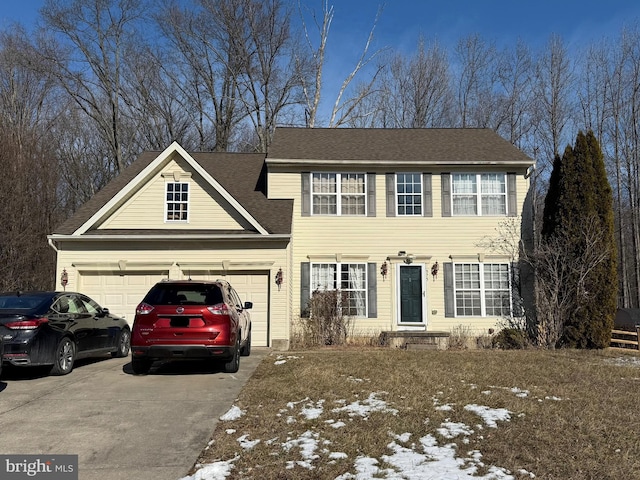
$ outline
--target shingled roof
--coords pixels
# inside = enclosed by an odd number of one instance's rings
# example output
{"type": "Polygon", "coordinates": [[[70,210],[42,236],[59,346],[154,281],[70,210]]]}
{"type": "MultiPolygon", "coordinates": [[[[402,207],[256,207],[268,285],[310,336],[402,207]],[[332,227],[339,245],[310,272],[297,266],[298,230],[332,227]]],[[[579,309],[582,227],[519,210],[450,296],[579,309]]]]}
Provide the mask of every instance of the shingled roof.
{"type": "MultiPolygon", "coordinates": [[[[266,198],[266,173],[263,154],[253,154],[210,152],[189,153],[202,167],[209,174],[233,197],[271,234],[291,234],[293,200],[270,200],[266,198]]],[[[105,205],[151,163],[156,159],[161,152],[148,151],[141,154],[134,162],[83,205],[67,220],[54,231],[54,235],[71,235],[105,205]]],[[[168,233],[164,230],[89,230],[87,234],[121,235],[125,233],[135,235],[168,233]]],[[[202,231],[179,230],[171,233],[180,234],[206,233],[202,231]]],[[[219,234],[228,232],[214,232],[219,234]]]]}
{"type": "Polygon", "coordinates": [[[275,163],[281,160],[337,161],[370,162],[381,161],[393,163],[412,162],[436,165],[506,164],[519,165],[525,167],[535,163],[532,159],[490,129],[449,128],[433,129],[394,129],[308,128],[278,127],[275,132],[266,161],[275,163]]]}
{"type": "MultiPolygon", "coordinates": [[[[266,163],[353,163],[368,164],[379,162],[399,165],[404,163],[440,166],[491,165],[506,165],[525,168],[533,164],[533,160],[490,129],[342,129],[277,127],[266,159],[266,163]]],[[[291,234],[293,200],[269,200],[266,196],[266,173],[265,156],[260,154],[209,152],[198,152],[189,154],[210,175],[270,234],[291,234]]],[[[133,163],[82,206],[66,221],[54,231],[54,235],[72,235],[163,152],[149,151],[141,154],[133,163]]],[[[165,230],[94,230],[86,231],[88,235],[102,234],[123,235],[167,234],[165,230]]],[[[196,234],[195,230],[171,231],[176,234],[196,234]]],[[[220,235],[231,232],[214,232],[220,235]]]]}

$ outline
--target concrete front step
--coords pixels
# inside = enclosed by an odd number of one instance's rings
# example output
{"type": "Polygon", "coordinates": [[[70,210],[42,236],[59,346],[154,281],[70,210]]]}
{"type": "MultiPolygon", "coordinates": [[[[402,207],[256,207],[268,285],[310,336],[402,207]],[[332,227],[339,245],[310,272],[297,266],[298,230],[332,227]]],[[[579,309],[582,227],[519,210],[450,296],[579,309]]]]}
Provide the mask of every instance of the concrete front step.
{"type": "Polygon", "coordinates": [[[380,333],[380,345],[396,348],[411,349],[433,349],[446,350],[449,345],[450,332],[422,331],[388,331],[380,333]]]}

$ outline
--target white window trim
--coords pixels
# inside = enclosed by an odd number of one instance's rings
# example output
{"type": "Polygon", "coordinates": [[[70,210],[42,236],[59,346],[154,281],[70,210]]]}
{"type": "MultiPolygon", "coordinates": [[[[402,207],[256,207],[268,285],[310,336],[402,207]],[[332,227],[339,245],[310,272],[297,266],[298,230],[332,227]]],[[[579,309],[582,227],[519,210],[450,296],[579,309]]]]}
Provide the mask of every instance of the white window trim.
{"type": "Polygon", "coordinates": [[[324,289],[327,291],[344,291],[348,292],[355,291],[362,291],[364,294],[365,310],[362,315],[355,316],[354,318],[368,318],[369,312],[369,300],[368,295],[369,283],[367,263],[365,262],[334,262],[328,261],[324,262],[320,261],[321,262],[310,262],[309,279],[309,291],[311,294],[318,289],[314,289],[313,278],[314,266],[321,265],[334,265],[336,269],[336,276],[334,280],[336,287],[335,289],[324,289]],[[340,288],[341,278],[341,271],[342,265],[360,265],[364,266],[364,272],[365,280],[363,289],[351,289],[343,290],[340,288]]]}
{"type": "Polygon", "coordinates": [[[509,213],[507,176],[506,172],[484,172],[502,175],[504,176],[505,192],[501,194],[492,194],[495,195],[500,195],[504,196],[505,214],[482,214],[482,177],[483,173],[463,172],[451,173],[451,216],[470,217],[484,216],[491,217],[501,217],[508,216],[509,213]],[[456,194],[454,191],[454,179],[456,175],[475,175],[477,188],[475,194],[456,194]],[[474,195],[476,199],[476,206],[477,212],[475,215],[471,214],[459,214],[455,212],[454,199],[457,196],[464,196],[474,195]]]}
{"type": "Polygon", "coordinates": [[[189,223],[190,216],[191,186],[189,181],[170,179],[165,182],[164,195],[164,223],[189,223]],[[179,202],[171,201],[167,200],[168,188],[169,184],[188,184],[187,201],[185,202],[179,202]],[[169,207],[169,203],[186,203],[187,218],[183,220],[181,219],[168,219],[169,207]]]}
{"type": "Polygon", "coordinates": [[[486,296],[487,290],[485,286],[484,271],[485,265],[506,265],[507,267],[509,302],[509,316],[513,315],[512,273],[510,264],[505,262],[487,262],[486,264],[482,262],[453,262],[453,274],[452,274],[454,305],[453,303],[454,317],[463,318],[468,318],[479,317],[476,315],[458,315],[457,298],[458,289],[456,285],[456,267],[460,265],[467,264],[479,265],[480,287],[481,317],[495,317],[495,314],[487,315],[486,308],[486,296]]]}
{"type": "Polygon", "coordinates": [[[366,217],[368,209],[367,188],[368,182],[366,173],[358,172],[321,172],[317,171],[310,173],[310,214],[313,216],[331,216],[366,217]],[[342,175],[363,175],[363,180],[364,192],[361,194],[344,194],[340,191],[341,185],[341,179],[342,175]],[[361,214],[342,214],[342,195],[361,195],[364,199],[364,212],[361,214]],[[321,174],[336,175],[336,193],[314,193],[314,175],[321,174]],[[334,214],[314,213],[314,196],[321,196],[324,195],[336,195],[336,213],[334,214]]]}
{"type": "Polygon", "coordinates": [[[423,202],[424,190],[424,181],[422,173],[416,172],[396,172],[395,175],[395,200],[396,216],[403,217],[419,217],[424,216],[424,206],[423,202]],[[399,193],[398,188],[398,175],[418,175],[419,179],[418,184],[420,188],[420,194],[413,193],[409,194],[405,193],[399,193]],[[399,197],[402,196],[417,196],[420,200],[420,207],[421,211],[419,214],[415,213],[410,214],[404,213],[400,213],[400,206],[399,197]]]}

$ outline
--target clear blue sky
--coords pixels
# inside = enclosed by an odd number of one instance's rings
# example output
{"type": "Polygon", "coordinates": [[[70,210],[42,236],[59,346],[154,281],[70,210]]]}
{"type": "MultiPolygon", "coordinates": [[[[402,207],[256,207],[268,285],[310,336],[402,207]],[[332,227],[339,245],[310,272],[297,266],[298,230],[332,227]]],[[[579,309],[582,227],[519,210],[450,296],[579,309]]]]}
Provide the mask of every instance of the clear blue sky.
{"type": "MultiPolygon", "coordinates": [[[[534,49],[544,44],[552,33],[560,34],[567,43],[573,47],[609,36],[617,36],[623,26],[637,23],[640,19],[640,1],[635,0],[414,0],[387,0],[376,31],[378,39],[377,47],[388,46],[406,52],[413,51],[421,34],[427,41],[436,40],[444,47],[452,46],[461,38],[476,33],[486,40],[495,40],[498,46],[514,44],[519,38],[534,49]]],[[[356,41],[358,47],[363,43],[375,17],[377,3],[373,0],[334,0],[334,18],[333,27],[342,49],[356,41]]]]}
{"type": "MultiPolygon", "coordinates": [[[[405,51],[412,50],[420,33],[428,40],[436,39],[444,46],[450,45],[460,38],[473,33],[479,33],[483,38],[494,39],[499,44],[513,42],[519,37],[531,46],[541,43],[552,33],[558,33],[571,44],[600,39],[603,35],[617,34],[624,23],[637,22],[640,18],[640,1],[635,0],[410,0],[387,0],[377,30],[377,47],[390,46],[405,51]]],[[[379,2],[375,0],[328,0],[334,5],[335,13],[332,31],[334,43],[338,43],[341,48],[361,48],[374,19],[379,2]]],[[[28,26],[34,21],[45,0],[2,0],[0,7],[0,27],[5,27],[13,21],[18,21],[28,26]]],[[[322,0],[302,0],[308,5],[320,9],[322,0]]]]}
{"type": "MultiPolygon", "coordinates": [[[[513,45],[519,38],[535,51],[546,43],[551,33],[560,34],[570,49],[609,37],[617,38],[623,26],[637,26],[640,21],[640,0],[386,0],[375,34],[372,50],[388,47],[408,54],[414,51],[420,34],[429,42],[435,40],[449,51],[459,39],[476,33],[486,40],[495,41],[498,47],[513,45]]],[[[357,61],[374,21],[380,2],[373,0],[328,0],[334,7],[334,16],[328,44],[326,82],[333,78],[339,85],[357,61]]],[[[16,21],[30,28],[37,17],[44,0],[0,0],[0,28],[4,28],[16,21]]],[[[301,0],[320,13],[323,0],[301,0]]]]}

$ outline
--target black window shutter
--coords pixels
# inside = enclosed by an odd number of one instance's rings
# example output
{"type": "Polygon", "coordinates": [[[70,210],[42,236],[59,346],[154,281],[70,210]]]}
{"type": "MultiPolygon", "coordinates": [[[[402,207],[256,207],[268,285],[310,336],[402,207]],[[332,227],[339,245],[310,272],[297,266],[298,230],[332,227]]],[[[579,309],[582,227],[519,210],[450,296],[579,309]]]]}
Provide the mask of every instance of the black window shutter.
{"type": "Polygon", "coordinates": [[[310,262],[301,262],[301,274],[300,287],[301,297],[300,301],[301,317],[309,317],[309,305],[308,305],[310,298],[310,262]]]}
{"type": "Polygon", "coordinates": [[[443,264],[443,268],[445,305],[445,317],[455,317],[454,289],[453,267],[453,263],[449,262],[443,264]]]}
{"type": "Polygon", "coordinates": [[[376,177],[375,173],[367,173],[367,216],[372,217],[376,217],[376,190],[375,185],[376,181],[376,177]]]}
{"type": "Polygon", "coordinates": [[[432,173],[425,173],[422,175],[423,183],[423,216],[429,217],[433,217],[432,194],[432,173]]]}
{"type": "Polygon", "coordinates": [[[301,216],[311,216],[311,187],[310,183],[311,181],[310,176],[310,172],[302,172],[301,177],[302,190],[301,193],[301,216]]]}
{"type": "Polygon", "coordinates": [[[442,217],[452,217],[451,206],[451,173],[442,173],[441,176],[442,198],[442,217]]]}
{"type": "Polygon", "coordinates": [[[507,216],[518,216],[517,200],[516,179],[516,173],[507,173],[507,202],[508,200],[507,209],[507,216]]]}
{"type": "Polygon", "coordinates": [[[386,217],[396,217],[395,192],[395,173],[386,173],[386,217]]]}
{"type": "Polygon", "coordinates": [[[368,295],[368,318],[377,318],[377,263],[368,263],[367,266],[368,295]]]}

